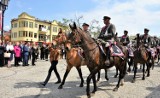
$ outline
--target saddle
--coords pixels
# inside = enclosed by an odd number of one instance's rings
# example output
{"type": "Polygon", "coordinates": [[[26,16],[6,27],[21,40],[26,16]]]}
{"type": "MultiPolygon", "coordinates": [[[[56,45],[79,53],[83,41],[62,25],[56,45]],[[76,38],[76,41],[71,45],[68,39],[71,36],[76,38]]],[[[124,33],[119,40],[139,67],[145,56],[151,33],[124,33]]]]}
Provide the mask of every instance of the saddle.
{"type": "Polygon", "coordinates": [[[105,42],[99,41],[101,42],[98,42],[100,49],[102,52],[102,53],[106,55],[105,51],[103,50],[107,47],[105,46],[109,47],[111,55],[112,56],[114,56],[123,57],[124,55],[122,51],[116,44],[116,42],[111,41],[105,42]],[[104,44],[105,44],[105,45],[104,46],[104,44]],[[103,45],[103,46],[102,47],[102,45],[103,45]]]}

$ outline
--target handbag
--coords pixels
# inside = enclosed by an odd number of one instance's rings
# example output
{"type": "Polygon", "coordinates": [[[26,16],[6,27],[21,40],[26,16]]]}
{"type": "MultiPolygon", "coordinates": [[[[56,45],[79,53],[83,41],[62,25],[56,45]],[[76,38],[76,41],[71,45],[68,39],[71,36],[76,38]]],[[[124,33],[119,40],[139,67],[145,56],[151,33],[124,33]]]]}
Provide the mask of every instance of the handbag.
{"type": "Polygon", "coordinates": [[[11,54],[12,53],[9,53],[5,52],[4,55],[5,58],[10,58],[11,54]]]}

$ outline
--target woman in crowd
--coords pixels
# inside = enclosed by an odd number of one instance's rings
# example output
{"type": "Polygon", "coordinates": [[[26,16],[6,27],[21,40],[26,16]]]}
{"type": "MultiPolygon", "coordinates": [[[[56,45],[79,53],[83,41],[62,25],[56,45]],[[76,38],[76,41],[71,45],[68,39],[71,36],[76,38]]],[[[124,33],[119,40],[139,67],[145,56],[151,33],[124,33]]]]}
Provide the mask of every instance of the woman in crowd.
{"type": "Polygon", "coordinates": [[[16,45],[14,47],[15,61],[14,65],[17,66],[19,66],[19,62],[21,57],[21,49],[19,45],[19,42],[16,42],[16,45]]]}
{"type": "Polygon", "coordinates": [[[8,42],[6,46],[6,52],[9,53],[10,53],[10,57],[5,58],[7,67],[11,67],[10,61],[11,62],[13,60],[13,56],[14,48],[11,42],[8,42]]]}

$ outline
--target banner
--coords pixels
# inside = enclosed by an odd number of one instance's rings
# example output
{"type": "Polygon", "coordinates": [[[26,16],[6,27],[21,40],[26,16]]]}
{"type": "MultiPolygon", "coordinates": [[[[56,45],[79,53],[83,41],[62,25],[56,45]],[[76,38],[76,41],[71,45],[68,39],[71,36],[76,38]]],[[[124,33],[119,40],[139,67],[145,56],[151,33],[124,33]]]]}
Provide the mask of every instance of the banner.
{"type": "Polygon", "coordinates": [[[2,11],[0,9],[0,31],[2,31],[2,11]]]}

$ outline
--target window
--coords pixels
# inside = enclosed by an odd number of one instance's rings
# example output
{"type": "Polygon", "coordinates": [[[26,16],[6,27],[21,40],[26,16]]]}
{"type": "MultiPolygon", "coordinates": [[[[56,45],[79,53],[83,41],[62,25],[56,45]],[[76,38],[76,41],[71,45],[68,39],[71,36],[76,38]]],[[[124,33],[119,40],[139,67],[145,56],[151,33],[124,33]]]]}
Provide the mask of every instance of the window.
{"type": "Polygon", "coordinates": [[[53,32],[57,32],[57,27],[53,27],[53,32]]]}
{"type": "Polygon", "coordinates": [[[23,31],[19,31],[19,37],[23,37],[23,31]]]}
{"type": "Polygon", "coordinates": [[[23,37],[25,37],[25,31],[23,31],[23,37]]]}
{"type": "Polygon", "coordinates": [[[14,34],[14,38],[17,38],[17,33],[15,32],[14,34]]]}
{"type": "Polygon", "coordinates": [[[34,38],[37,38],[37,33],[34,33],[34,38]]]}
{"type": "Polygon", "coordinates": [[[16,28],[17,28],[17,23],[14,23],[13,27],[16,28]]]}
{"type": "Polygon", "coordinates": [[[35,23],[35,28],[39,27],[37,26],[39,25],[35,23]]]}
{"type": "Polygon", "coordinates": [[[33,32],[29,31],[29,37],[33,37],[33,32]]]}
{"type": "Polygon", "coordinates": [[[48,30],[50,30],[50,26],[48,26],[48,30]]]}
{"type": "Polygon", "coordinates": [[[29,22],[29,27],[32,28],[33,28],[33,22],[29,22]]]}
{"type": "Polygon", "coordinates": [[[24,27],[28,27],[28,21],[24,21],[24,27]]]}
{"type": "Polygon", "coordinates": [[[28,33],[29,32],[25,31],[26,36],[24,37],[28,37],[28,33]]]}
{"type": "Polygon", "coordinates": [[[19,27],[28,27],[28,21],[20,21],[19,23],[19,27]]]}

